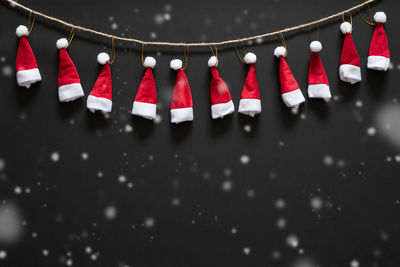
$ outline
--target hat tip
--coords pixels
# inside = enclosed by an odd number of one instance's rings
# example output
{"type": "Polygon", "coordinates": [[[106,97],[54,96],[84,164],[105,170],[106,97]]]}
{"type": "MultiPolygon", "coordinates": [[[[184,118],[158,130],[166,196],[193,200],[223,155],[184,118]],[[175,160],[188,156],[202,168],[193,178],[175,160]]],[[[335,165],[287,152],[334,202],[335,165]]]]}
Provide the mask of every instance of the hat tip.
{"type": "Polygon", "coordinates": [[[321,42],[318,41],[314,41],[310,43],[310,48],[311,52],[320,52],[322,50],[322,46],[321,42]]]}
{"type": "Polygon", "coordinates": [[[257,56],[253,53],[250,52],[246,54],[244,58],[245,63],[250,64],[252,64],[256,63],[257,59],[257,56]]]}
{"type": "Polygon", "coordinates": [[[218,58],[215,56],[211,56],[209,60],[208,61],[208,65],[210,68],[213,67],[217,67],[218,65],[218,58]]]}
{"type": "Polygon", "coordinates": [[[277,58],[281,58],[279,57],[284,56],[285,58],[286,54],[286,48],[282,46],[277,46],[279,47],[276,47],[274,51],[274,54],[277,58]]]}
{"type": "Polygon", "coordinates": [[[171,60],[170,64],[170,68],[176,70],[181,69],[183,65],[182,61],[179,59],[174,59],[172,60],[171,60]]]}
{"type": "Polygon", "coordinates": [[[352,33],[352,24],[351,24],[348,22],[343,22],[342,24],[341,22],[340,29],[343,34],[352,33]]]}
{"type": "Polygon", "coordinates": [[[146,57],[143,63],[143,65],[146,69],[147,67],[154,68],[156,66],[156,62],[155,58],[151,57],[146,57]]]}
{"type": "Polygon", "coordinates": [[[110,59],[109,55],[107,53],[103,52],[101,53],[99,53],[97,57],[97,60],[99,64],[103,65],[107,63],[110,59]]]}
{"type": "Polygon", "coordinates": [[[377,23],[386,23],[387,18],[385,13],[383,12],[376,12],[374,16],[374,21],[377,23]]]}
{"type": "Polygon", "coordinates": [[[68,44],[68,40],[65,38],[60,38],[62,39],[57,40],[56,45],[57,49],[66,48],[67,48],[68,44]]]}
{"type": "Polygon", "coordinates": [[[30,33],[29,32],[27,27],[23,25],[19,25],[16,30],[16,35],[19,37],[26,36],[30,33]]]}

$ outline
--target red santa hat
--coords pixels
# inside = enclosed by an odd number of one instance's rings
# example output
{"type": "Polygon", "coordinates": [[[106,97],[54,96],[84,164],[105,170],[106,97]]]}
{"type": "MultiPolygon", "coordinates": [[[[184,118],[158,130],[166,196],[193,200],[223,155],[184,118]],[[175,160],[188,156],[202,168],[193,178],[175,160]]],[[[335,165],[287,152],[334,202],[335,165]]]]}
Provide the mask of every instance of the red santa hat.
{"type": "Polygon", "coordinates": [[[146,57],[142,65],[146,68],[146,70],[139,86],[135,99],[133,103],[132,114],[151,120],[154,120],[156,116],[156,111],[157,97],[156,86],[154,77],[153,73],[153,69],[156,64],[155,58],[151,57],[146,57]]]}
{"type": "Polygon", "coordinates": [[[232,101],[231,95],[225,83],[219,75],[217,68],[218,64],[218,60],[214,55],[208,60],[208,65],[210,68],[212,79],[211,77],[210,88],[211,111],[212,119],[222,118],[225,116],[234,112],[234,105],[232,101]]]}
{"type": "Polygon", "coordinates": [[[80,79],[74,64],[69,55],[66,49],[69,44],[67,38],[61,38],[56,42],[56,46],[59,51],[59,61],[58,84],[58,93],[60,102],[69,102],[84,96],[84,93],[80,81],[80,79]]]}
{"type": "Polygon", "coordinates": [[[27,37],[29,33],[28,28],[23,25],[19,25],[16,30],[16,35],[20,38],[17,52],[16,61],[16,76],[18,85],[23,87],[30,88],[31,84],[36,82],[41,81],[41,77],[35,57],[30,45],[27,37]]]}
{"type": "Polygon", "coordinates": [[[247,53],[244,58],[245,63],[249,65],[249,67],[244,86],[243,87],[239,104],[238,112],[253,117],[257,114],[261,113],[261,102],[260,95],[255,69],[255,65],[257,58],[254,53],[247,53]]]}
{"type": "Polygon", "coordinates": [[[106,112],[111,112],[112,108],[112,85],[111,72],[109,62],[110,58],[108,54],[103,52],[98,55],[97,60],[99,64],[103,65],[103,66],[91,92],[90,93],[87,100],[87,107],[90,111],[94,112],[98,110],[106,112]]]}
{"type": "Polygon", "coordinates": [[[191,91],[184,71],[182,68],[182,61],[178,59],[174,59],[170,63],[171,68],[177,71],[177,75],[176,82],[174,87],[172,100],[171,105],[171,123],[178,123],[186,121],[193,121],[193,105],[191,91]]]}
{"type": "Polygon", "coordinates": [[[311,98],[322,98],[327,102],[331,99],[331,94],[328,81],[327,76],[320,58],[319,53],[322,49],[322,44],[318,41],[314,41],[310,43],[311,57],[309,68],[308,83],[308,96],[311,98]]]}
{"type": "Polygon", "coordinates": [[[275,49],[274,54],[280,60],[279,69],[279,76],[281,88],[281,96],[283,101],[287,107],[292,107],[297,108],[301,103],[305,102],[305,99],[296,80],[295,79],[285,59],[286,55],[286,50],[284,46],[280,46],[275,49]]]}
{"type": "Polygon", "coordinates": [[[361,81],[360,59],[352,38],[351,31],[352,33],[352,25],[348,22],[343,22],[340,26],[341,31],[345,36],[342,49],[340,63],[339,73],[341,81],[348,82],[354,84],[361,81]]]}
{"type": "Polygon", "coordinates": [[[388,68],[390,63],[390,55],[387,37],[385,31],[383,23],[386,23],[386,14],[383,12],[377,12],[374,16],[374,21],[376,22],[376,26],[373,35],[370,45],[369,54],[367,62],[367,68],[385,72],[388,68]]]}

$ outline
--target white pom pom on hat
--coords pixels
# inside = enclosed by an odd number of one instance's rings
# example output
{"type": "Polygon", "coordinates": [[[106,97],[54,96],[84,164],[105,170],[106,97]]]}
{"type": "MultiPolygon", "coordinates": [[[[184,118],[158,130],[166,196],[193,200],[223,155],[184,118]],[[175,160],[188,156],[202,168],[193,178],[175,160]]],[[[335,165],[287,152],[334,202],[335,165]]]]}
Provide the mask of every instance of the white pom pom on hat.
{"type": "Polygon", "coordinates": [[[179,59],[174,59],[172,60],[171,60],[170,64],[170,68],[176,70],[181,69],[183,65],[182,61],[179,59]]]}
{"type": "Polygon", "coordinates": [[[217,57],[213,56],[212,55],[208,61],[208,65],[210,68],[213,67],[217,67],[218,65],[218,61],[217,57]]]}
{"type": "Polygon", "coordinates": [[[107,63],[110,59],[109,55],[107,53],[103,52],[101,53],[99,53],[97,57],[97,60],[99,64],[103,65],[107,63]]]}
{"type": "Polygon", "coordinates": [[[278,58],[280,58],[282,56],[286,57],[286,48],[282,46],[278,46],[280,47],[276,47],[274,51],[274,55],[278,58]]]}
{"type": "Polygon", "coordinates": [[[68,40],[65,38],[60,38],[62,39],[58,39],[56,43],[56,45],[57,49],[66,48],[68,47],[68,40]]]}
{"type": "Polygon", "coordinates": [[[244,60],[247,64],[251,64],[256,63],[257,59],[257,56],[253,53],[250,52],[246,54],[244,58],[244,60]]]}
{"type": "Polygon", "coordinates": [[[348,22],[343,22],[342,24],[341,22],[340,29],[343,34],[352,33],[352,25],[348,22]]]}
{"type": "Polygon", "coordinates": [[[28,28],[26,27],[27,26],[22,25],[18,26],[16,30],[16,34],[18,37],[27,36],[29,33],[28,28]]]}
{"type": "Polygon", "coordinates": [[[322,50],[322,46],[321,42],[317,41],[312,41],[310,44],[310,48],[311,52],[320,52],[322,50]]]}
{"type": "Polygon", "coordinates": [[[154,68],[156,64],[156,62],[155,58],[151,57],[146,57],[143,64],[143,65],[146,69],[147,67],[154,68]]]}
{"type": "Polygon", "coordinates": [[[386,23],[387,18],[385,13],[383,12],[376,12],[374,16],[374,21],[377,23],[386,23]]]}

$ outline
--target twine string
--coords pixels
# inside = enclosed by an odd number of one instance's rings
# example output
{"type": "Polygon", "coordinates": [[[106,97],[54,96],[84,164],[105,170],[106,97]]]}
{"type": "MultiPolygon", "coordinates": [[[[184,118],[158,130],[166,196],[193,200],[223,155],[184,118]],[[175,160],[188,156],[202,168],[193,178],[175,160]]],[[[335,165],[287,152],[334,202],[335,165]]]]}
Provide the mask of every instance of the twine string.
{"type": "Polygon", "coordinates": [[[70,42],[71,44],[73,37],[74,39],[75,31],[75,27],[72,27],[72,28],[69,35],[68,41],[68,45],[70,45],[70,42]]]}
{"type": "MultiPolygon", "coordinates": [[[[241,62],[246,63],[244,60],[243,56],[241,56],[238,50],[236,42],[234,45],[235,51],[237,56],[241,62]]],[[[246,53],[246,49],[243,42],[241,40],[237,40],[241,43],[243,52],[244,52],[244,56],[246,53]]]]}
{"type": "Polygon", "coordinates": [[[32,11],[30,11],[30,13],[28,23],[28,34],[30,34],[32,30],[35,23],[36,15],[32,13],[34,12],[32,11]]]}
{"type": "Polygon", "coordinates": [[[285,49],[285,58],[288,54],[287,45],[284,37],[282,33],[280,31],[279,35],[281,42],[285,49]]]}
{"type": "Polygon", "coordinates": [[[120,36],[113,35],[106,33],[81,26],[72,24],[58,18],[47,15],[38,11],[32,9],[19,3],[14,0],[6,0],[13,6],[15,6],[34,15],[39,16],[47,20],[55,22],[63,25],[67,27],[75,27],[75,29],[83,32],[87,32],[92,34],[101,36],[122,41],[132,42],[141,44],[163,46],[204,46],[218,46],[237,43],[238,39],[244,42],[246,41],[273,36],[281,33],[285,33],[298,30],[304,28],[308,27],[312,25],[319,24],[336,18],[340,16],[344,19],[344,14],[347,13],[351,16],[351,12],[359,9],[368,4],[375,2],[377,0],[367,0],[357,5],[347,9],[323,18],[306,23],[267,33],[264,33],[248,37],[241,38],[237,38],[232,40],[218,41],[208,42],[183,42],[145,41],[133,38],[129,38],[120,36]]]}
{"type": "MultiPolygon", "coordinates": [[[[319,39],[319,31],[318,24],[316,24],[316,41],[320,40],[319,39]]],[[[313,41],[312,32],[312,26],[310,26],[310,32],[309,30],[310,36],[311,43],[313,41]]]]}
{"type": "Polygon", "coordinates": [[[182,66],[182,70],[185,70],[187,68],[188,62],[189,50],[189,46],[185,46],[184,49],[184,53],[185,63],[183,67],[182,66]]]}
{"type": "Polygon", "coordinates": [[[212,46],[210,43],[210,48],[213,55],[214,57],[215,55],[216,61],[214,66],[215,68],[218,64],[218,49],[216,45],[214,45],[215,49],[215,53],[212,46]]]}
{"type": "Polygon", "coordinates": [[[370,25],[373,26],[377,25],[376,24],[372,19],[371,14],[371,9],[369,4],[367,4],[368,10],[368,19],[367,19],[362,15],[360,7],[358,10],[359,14],[359,15],[364,21],[365,22],[370,25]]]}
{"type": "Polygon", "coordinates": [[[110,65],[111,64],[114,63],[116,57],[115,44],[115,38],[112,38],[112,46],[111,53],[112,57],[110,56],[111,59],[108,61],[110,65]]]}
{"type": "Polygon", "coordinates": [[[143,42],[141,52],[141,57],[142,65],[144,65],[144,48],[145,44],[143,42]]]}

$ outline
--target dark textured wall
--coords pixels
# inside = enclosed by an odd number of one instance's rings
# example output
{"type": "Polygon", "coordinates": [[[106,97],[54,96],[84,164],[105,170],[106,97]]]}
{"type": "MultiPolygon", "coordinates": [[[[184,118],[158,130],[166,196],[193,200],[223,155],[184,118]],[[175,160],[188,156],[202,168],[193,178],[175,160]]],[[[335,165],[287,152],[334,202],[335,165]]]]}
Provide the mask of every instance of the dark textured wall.
{"type": "MultiPolygon", "coordinates": [[[[330,267],[399,266],[400,163],[399,48],[399,1],[384,0],[371,7],[373,12],[383,10],[388,14],[387,32],[392,55],[392,66],[387,73],[366,70],[368,48],[373,29],[354,13],[353,36],[361,58],[363,82],[351,86],[339,81],[338,68],[342,39],[339,27],[340,19],[320,26],[319,37],[324,46],[321,54],[334,97],[329,104],[308,99],[297,114],[284,106],[280,98],[277,64],[272,52],[279,43],[277,36],[245,47],[258,55],[257,72],[262,98],[263,114],[253,119],[238,114],[214,121],[210,117],[208,86],[210,78],[207,60],[211,54],[208,48],[192,48],[186,73],[193,93],[195,121],[179,125],[170,125],[169,107],[175,75],[169,68],[169,60],[183,57],[182,48],[145,47],[145,55],[154,55],[158,61],[155,71],[158,94],[158,118],[154,123],[129,115],[143,71],[140,60],[140,46],[118,42],[117,57],[112,67],[113,85],[113,110],[109,117],[88,112],[85,106],[86,97],[73,103],[59,104],[57,93],[58,54],[55,45],[57,39],[68,35],[70,29],[38,19],[29,38],[44,80],[28,90],[16,86],[14,65],[17,43],[15,27],[27,23],[27,15],[2,2],[0,7],[0,179],[0,266],[183,266],[247,266],[330,267]]],[[[358,4],[357,0],[319,1],[291,1],[287,0],[249,1],[76,1],[34,0],[20,3],[74,23],[107,32],[146,40],[191,41],[222,40],[271,31],[315,19],[358,4]]],[[[110,50],[110,40],[78,32],[69,49],[80,75],[86,96],[90,91],[100,69],[96,61],[97,53],[110,50]]],[[[289,54],[287,60],[304,93],[306,95],[310,36],[306,30],[286,35],[289,54]]],[[[220,73],[227,83],[237,108],[247,67],[238,60],[232,47],[220,49],[220,73]]]]}

